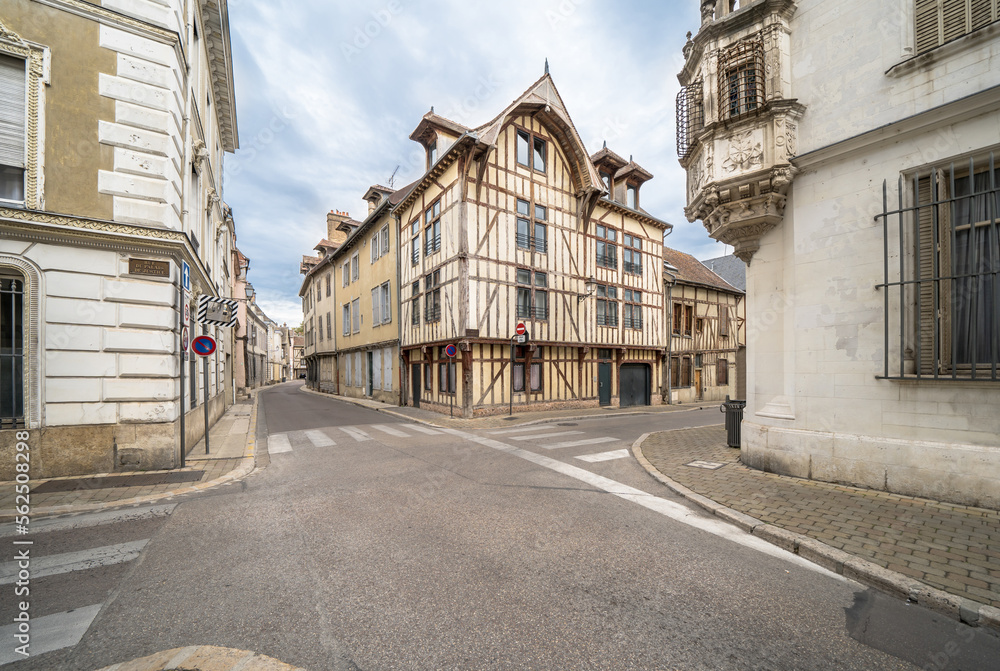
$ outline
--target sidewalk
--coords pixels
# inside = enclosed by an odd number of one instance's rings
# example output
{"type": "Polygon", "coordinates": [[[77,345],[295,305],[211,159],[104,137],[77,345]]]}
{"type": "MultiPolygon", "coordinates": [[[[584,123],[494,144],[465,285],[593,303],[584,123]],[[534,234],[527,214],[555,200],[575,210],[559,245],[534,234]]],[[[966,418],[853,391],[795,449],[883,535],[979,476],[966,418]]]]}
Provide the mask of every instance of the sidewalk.
{"type": "MultiPolygon", "coordinates": [[[[71,513],[98,511],[127,506],[135,506],[170,499],[174,497],[206,490],[244,477],[255,469],[255,432],[257,408],[256,393],[252,400],[232,405],[209,431],[210,454],[206,455],[204,439],[188,449],[185,467],[171,470],[122,472],[32,480],[30,497],[32,518],[71,513]]],[[[0,482],[0,523],[14,520],[15,491],[14,482],[0,482]]]]}
{"type": "Polygon", "coordinates": [[[215,646],[192,646],[162,651],[149,656],[105,667],[98,671],[306,671],[300,667],[293,667],[273,658],[249,651],[215,646]]]}
{"type": "Polygon", "coordinates": [[[320,392],[301,386],[300,391],[365,407],[409,420],[444,428],[465,429],[478,429],[520,426],[559,420],[628,415],[645,415],[694,410],[702,408],[717,408],[720,402],[712,401],[682,405],[639,406],[622,408],[612,407],[591,407],[536,411],[517,411],[512,415],[505,414],[484,416],[471,419],[466,419],[459,416],[457,407],[455,416],[418,408],[388,404],[364,398],[357,398],[320,392]]]}
{"type": "Polygon", "coordinates": [[[748,531],[845,576],[973,624],[1000,630],[1000,512],[773,474],[745,467],[739,460],[739,450],[727,447],[725,429],[721,425],[654,433],[632,451],[642,465],[662,483],[716,515],[734,523],[748,531]]]}

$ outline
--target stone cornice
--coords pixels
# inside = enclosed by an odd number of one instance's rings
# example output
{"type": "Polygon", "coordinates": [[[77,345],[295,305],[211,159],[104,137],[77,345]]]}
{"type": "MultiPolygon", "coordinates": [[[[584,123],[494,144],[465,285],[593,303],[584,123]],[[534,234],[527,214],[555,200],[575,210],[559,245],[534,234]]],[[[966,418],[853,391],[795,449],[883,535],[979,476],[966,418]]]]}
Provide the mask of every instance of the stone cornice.
{"type": "Polygon", "coordinates": [[[164,43],[176,46],[180,44],[180,37],[177,33],[136,18],[116,12],[83,0],[32,0],[35,2],[69,12],[85,18],[96,19],[105,24],[110,25],[160,41],[164,43]]]}
{"type": "Polygon", "coordinates": [[[23,210],[0,207],[0,229],[8,236],[63,245],[67,240],[90,247],[122,252],[137,251],[174,255],[187,261],[191,266],[193,273],[193,281],[200,286],[202,291],[214,295],[216,290],[210,275],[185,233],[177,231],[29,210],[23,210]]]}

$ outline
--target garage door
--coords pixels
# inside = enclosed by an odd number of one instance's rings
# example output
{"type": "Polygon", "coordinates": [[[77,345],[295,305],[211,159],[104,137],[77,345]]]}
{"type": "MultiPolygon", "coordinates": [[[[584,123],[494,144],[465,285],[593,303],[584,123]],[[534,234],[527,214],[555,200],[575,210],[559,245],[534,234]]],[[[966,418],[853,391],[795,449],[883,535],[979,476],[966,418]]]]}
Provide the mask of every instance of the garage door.
{"type": "Polygon", "coordinates": [[[650,367],[645,364],[622,364],[620,371],[620,407],[650,405],[651,385],[650,367]]]}

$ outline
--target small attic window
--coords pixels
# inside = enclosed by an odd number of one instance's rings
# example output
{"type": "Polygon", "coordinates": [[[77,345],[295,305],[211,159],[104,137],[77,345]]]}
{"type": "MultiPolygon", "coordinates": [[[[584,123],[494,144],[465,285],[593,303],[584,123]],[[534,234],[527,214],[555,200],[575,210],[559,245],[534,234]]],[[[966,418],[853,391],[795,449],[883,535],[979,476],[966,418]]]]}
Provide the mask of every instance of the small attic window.
{"type": "Polygon", "coordinates": [[[604,171],[600,171],[600,176],[606,188],[610,193],[612,184],[612,179],[610,173],[604,171]]]}
{"type": "Polygon", "coordinates": [[[626,204],[630,209],[638,209],[638,187],[633,184],[628,184],[626,191],[626,204]]]}
{"type": "Polygon", "coordinates": [[[428,146],[427,151],[427,165],[428,169],[436,163],[438,156],[436,141],[428,146]]]}

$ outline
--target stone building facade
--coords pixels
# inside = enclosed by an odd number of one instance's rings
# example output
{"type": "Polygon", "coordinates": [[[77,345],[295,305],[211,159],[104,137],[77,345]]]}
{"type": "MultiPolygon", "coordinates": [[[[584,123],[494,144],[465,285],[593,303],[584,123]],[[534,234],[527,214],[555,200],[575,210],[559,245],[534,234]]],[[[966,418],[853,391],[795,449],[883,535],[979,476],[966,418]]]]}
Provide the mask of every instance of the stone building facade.
{"type": "Polygon", "coordinates": [[[94,3],[7,0],[0,15],[0,226],[0,326],[5,344],[0,359],[0,480],[13,474],[11,430],[23,426],[31,435],[33,477],[44,477],[140,468],[168,468],[178,465],[182,440],[191,445],[205,430],[201,405],[208,402],[213,416],[222,414],[232,339],[225,329],[207,328],[221,343],[210,362],[208,399],[203,393],[202,366],[180,362],[181,264],[190,266],[190,307],[197,295],[228,296],[231,284],[228,262],[236,233],[221,204],[223,155],[238,148],[226,0],[115,2],[113,11],[94,3]],[[183,437],[179,420],[187,418],[183,437]]]}
{"type": "Polygon", "coordinates": [[[812,0],[760,0],[736,3],[703,1],[701,27],[685,46],[678,107],[678,151],[687,173],[688,218],[702,221],[712,237],[734,245],[736,254],[747,262],[748,405],[743,428],[742,461],[766,470],[975,505],[1000,507],[1000,285],[997,152],[1000,148],[1000,25],[996,0],[950,3],[943,0],[911,0],[884,6],[855,0],[833,4],[812,0]]]}

